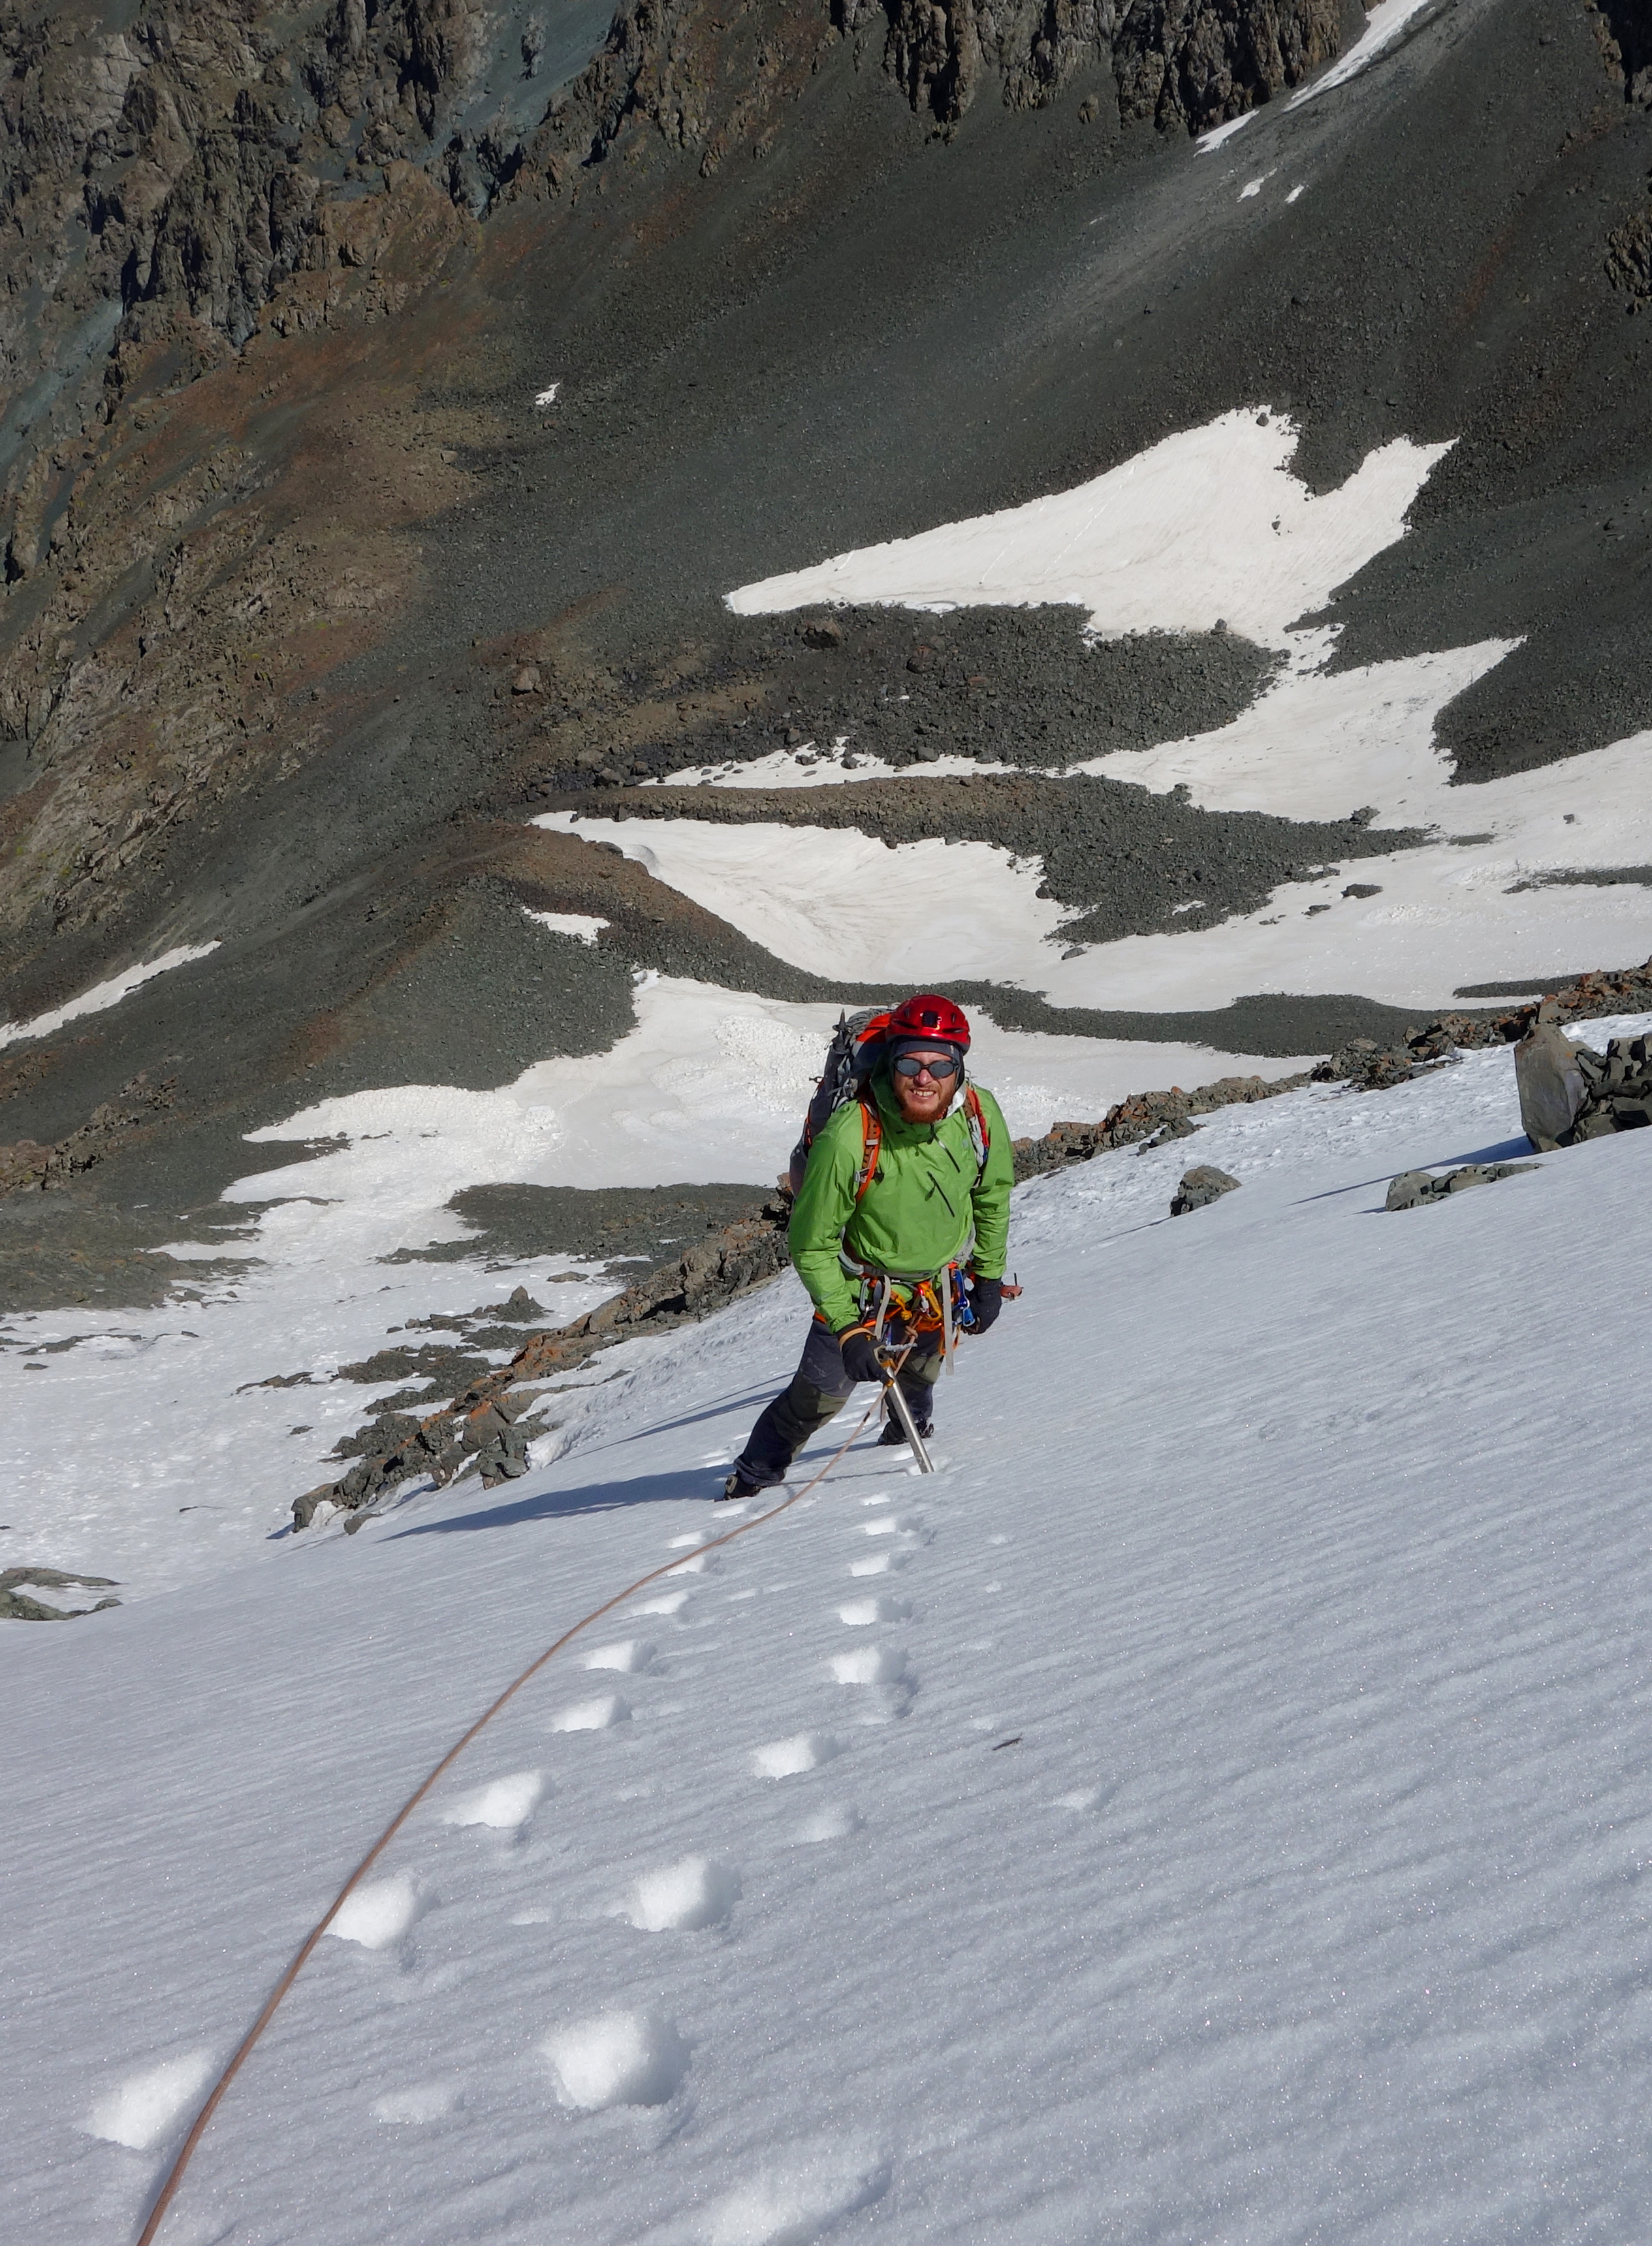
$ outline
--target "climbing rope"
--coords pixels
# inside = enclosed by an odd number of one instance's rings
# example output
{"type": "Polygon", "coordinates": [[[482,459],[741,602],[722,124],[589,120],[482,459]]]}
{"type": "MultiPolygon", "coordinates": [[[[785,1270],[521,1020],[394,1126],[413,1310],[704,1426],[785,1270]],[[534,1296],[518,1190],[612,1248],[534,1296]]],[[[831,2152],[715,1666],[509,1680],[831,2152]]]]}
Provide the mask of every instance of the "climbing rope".
{"type": "MultiPolygon", "coordinates": [[[[574,1623],[506,1686],[438,1761],[389,1823],[345,1881],[326,1912],[309,1933],[267,1999],[263,2008],[209,2091],[160,2190],[137,2244],[152,2246],[193,2155],[216,2109],[309,1957],[353,1891],[413,1813],[459,1756],[516,1693],[574,1637],[649,1584],[684,1566],[683,1557],[649,1571],[574,1623]]],[[[701,1552],[717,1549],[782,1514],[821,1484],[860,1436],[884,1399],[875,1399],[846,1439],[810,1480],[776,1506],[700,1546],[701,1552]]]]}

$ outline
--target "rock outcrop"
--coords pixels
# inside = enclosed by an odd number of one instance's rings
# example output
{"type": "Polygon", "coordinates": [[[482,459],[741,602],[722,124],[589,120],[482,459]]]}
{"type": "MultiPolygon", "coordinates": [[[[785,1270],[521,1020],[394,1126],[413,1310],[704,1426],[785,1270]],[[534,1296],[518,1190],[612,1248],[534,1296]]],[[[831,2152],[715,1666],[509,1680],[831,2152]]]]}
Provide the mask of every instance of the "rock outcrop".
{"type": "Polygon", "coordinates": [[[1364,1091],[1387,1088],[1450,1061],[1457,1051],[1515,1044],[1527,1036],[1542,1009],[1544,1018],[1555,1023],[1652,1011],[1652,958],[1640,966],[1620,970],[1594,970],[1541,1000],[1493,1015],[1445,1014],[1389,1047],[1365,1038],[1350,1040],[1311,1072],[1314,1081],[1346,1081],[1364,1091]]]}
{"type": "Polygon", "coordinates": [[[1113,1106],[1098,1123],[1057,1121],[1042,1139],[1016,1140],[1013,1146],[1016,1181],[1052,1172],[1111,1149],[1156,1139],[1160,1142],[1188,1134],[1180,1127],[1191,1117],[1211,1113],[1226,1105],[1254,1103],[1301,1088],[1315,1079],[1309,1072],[1302,1072],[1271,1079],[1256,1077],[1222,1079],[1189,1092],[1179,1087],[1129,1095],[1113,1106]]]}
{"type": "Polygon", "coordinates": [[[1170,1204],[1170,1215],[1175,1216],[1193,1212],[1212,1204],[1225,1194],[1239,1188],[1240,1181],[1214,1165],[1198,1165],[1184,1174],[1170,1204]]]}
{"type": "Polygon", "coordinates": [[[1384,1201],[1385,1211],[1391,1212],[1430,1205],[1474,1187],[1507,1178],[1540,1167],[1531,1163],[1471,1163],[1439,1174],[1420,1170],[1400,1174],[1390,1181],[1384,1201]]]}
{"type": "MultiPolygon", "coordinates": [[[[1343,10],[1331,0],[1231,0],[1225,6],[1203,0],[887,0],[887,64],[915,108],[928,111],[943,126],[955,124],[982,91],[996,88],[1010,106],[1034,106],[1047,101],[1085,69],[1110,73],[1119,112],[1125,119],[1151,119],[1159,129],[1200,133],[1250,110],[1338,53],[1343,40],[1343,10]]],[[[872,12],[862,6],[853,15],[862,21],[872,12]]]]}
{"type": "Polygon", "coordinates": [[[32,1586],[35,1589],[113,1589],[112,1580],[44,1567],[17,1566],[0,1571],[0,1620],[44,1621],[77,1618],[80,1614],[102,1611],[122,1604],[117,1597],[105,1597],[86,1608],[60,1608],[35,1598],[22,1586],[32,1586]]]}

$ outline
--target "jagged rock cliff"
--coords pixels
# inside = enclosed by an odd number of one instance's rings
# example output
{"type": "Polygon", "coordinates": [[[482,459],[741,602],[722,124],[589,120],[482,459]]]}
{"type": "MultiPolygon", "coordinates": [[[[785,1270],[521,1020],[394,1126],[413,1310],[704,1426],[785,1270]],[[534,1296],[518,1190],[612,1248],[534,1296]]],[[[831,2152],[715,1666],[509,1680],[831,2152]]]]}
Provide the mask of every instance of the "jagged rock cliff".
{"type": "Polygon", "coordinates": [[[608,25],[608,0],[583,0],[548,31],[533,0],[491,8],[453,0],[330,0],[291,12],[193,0],[148,13],[85,1],[0,17],[4,292],[0,296],[0,930],[23,958],[44,939],[118,919],[158,841],[303,770],[324,737],[340,667],[414,602],[425,579],[415,528],[461,502],[468,460],[493,434],[477,401],[433,403],[486,228],[504,206],[538,210],[552,235],[588,195],[684,164],[708,179],[737,152],[767,153],[786,108],[836,52],[852,58],[870,98],[897,86],[926,129],[949,129],[985,94],[1037,106],[1088,70],[1125,118],[1196,131],[1241,112],[1336,51],[1336,0],[1228,0],[1225,6],[976,0],[711,10],[710,0],[629,0],[608,25]],[[351,409],[371,359],[373,412],[351,409]]]}

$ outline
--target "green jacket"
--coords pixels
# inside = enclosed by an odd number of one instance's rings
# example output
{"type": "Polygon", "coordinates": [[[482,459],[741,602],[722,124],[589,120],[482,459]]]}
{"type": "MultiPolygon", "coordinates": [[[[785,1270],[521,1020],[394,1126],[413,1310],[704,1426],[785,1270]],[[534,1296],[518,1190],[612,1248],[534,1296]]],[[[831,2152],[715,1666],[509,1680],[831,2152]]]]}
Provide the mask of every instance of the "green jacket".
{"type": "Polygon", "coordinates": [[[849,1101],[833,1112],[814,1141],[788,1229],[792,1259],[813,1303],[833,1332],[855,1324],[860,1315],[858,1285],[840,1261],[840,1245],[858,1261],[894,1276],[932,1276],[961,1256],[974,1232],[970,1267],[982,1276],[1002,1277],[1005,1268],[1013,1161],[1010,1133],[993,1095],[976,1087],[989,1137],[987,1161],[979,1181],[967,1110],[962,1095],[937,1125],[912,1125],[903,1120],[886,1074],[880,1070],[872,1082],[882,1120],[882,1142],[876,1174],[857,1208],[853,1196],[865,1142],[860,1103],[849,1101]]]}

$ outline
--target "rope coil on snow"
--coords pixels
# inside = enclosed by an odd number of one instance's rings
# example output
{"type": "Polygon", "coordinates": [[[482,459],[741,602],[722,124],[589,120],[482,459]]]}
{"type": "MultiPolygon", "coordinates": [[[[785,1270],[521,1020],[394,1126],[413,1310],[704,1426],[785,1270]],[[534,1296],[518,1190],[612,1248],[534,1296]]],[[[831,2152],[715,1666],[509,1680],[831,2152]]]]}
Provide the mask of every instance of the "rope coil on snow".
{"type": "MultiPolygon", "coordinates": [[[[155,2198],[136,2246],[153,2246],[191,2159],[221,2101],[304,1965],[352,1892],[413,1813],[467,1746],[515,1694],[575,1637],[649,1583],[684,1566],[681,1557],[651,1570],[587,1614],[565,1631],[508,1684],[438,1762],[389,1823],[345,1881],[326,1912],[309,1932],[275,1985],[260,2013],[211,2088],[155,2198]]],[[[701,1552],[717,1549],[784,1514],[825,1480],[865,1428],[883,1399],[876,1399],[841,1445],[809,1481],[773,1508],[700,1546],[701,1552]]]]}

